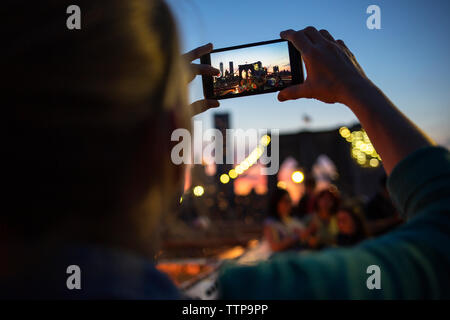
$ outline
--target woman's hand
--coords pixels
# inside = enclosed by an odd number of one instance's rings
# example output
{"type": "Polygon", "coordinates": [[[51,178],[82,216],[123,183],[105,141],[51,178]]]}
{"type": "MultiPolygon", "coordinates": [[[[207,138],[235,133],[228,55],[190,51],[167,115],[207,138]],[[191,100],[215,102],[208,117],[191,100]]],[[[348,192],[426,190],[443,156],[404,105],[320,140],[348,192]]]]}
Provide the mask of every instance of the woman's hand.
{"type": "Polygon", "coordinates": [[[280,33],[281,38],[285,39],[291,42],[301,53],[305,63],[307,74],[307,78],[303,84],[296,85],[286,88],[279,93],[278,98],[281,101],[302,98],[314,98],[327,103],[333,103],[337,102],[344,103],[348,100],[348,96],[356,86],[366,83],[370,83],[354,56],[346,46],[342,40],[336,40],[325,30],[318,31],[312,26],[300,31],[288,30],[280,33]]]}
{"type": "MultiPolygon", "coordinates": [[[[195,60],[206,54],[210,53],[213,49],[213,45],[210,43],[203,46],[197,48],[183,55],[183,58],[186,60],[190,67],[189,72],[189,83],[194,79],[196,75],[214,76],[219,74],[221,71],[209,65],[205,64],[195,64],[191,62],[195,60]]],[[[216,100],[210,99],[205,99],[194,102],[191,106],[195,115],[205,111],[211,108],[217,107],[221,104],[216,100]]]]}

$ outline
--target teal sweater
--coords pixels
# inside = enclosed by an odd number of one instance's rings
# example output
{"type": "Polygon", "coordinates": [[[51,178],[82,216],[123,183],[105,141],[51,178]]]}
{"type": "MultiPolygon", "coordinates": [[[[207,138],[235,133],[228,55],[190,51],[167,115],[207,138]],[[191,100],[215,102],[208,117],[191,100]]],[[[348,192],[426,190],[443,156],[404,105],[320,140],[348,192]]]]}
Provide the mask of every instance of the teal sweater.
{"type": "Polygon", "coordinates": [[[358,246],[350,249],[330,249],[317,253],[302,256],[294,253],[280,254],[272,260],[253,266],[236,266],[230,265],[222,269],[219,281],[219,287],[222,299],[412,299],[429,298],[433,299],[450,298],[450,154],[448,150],[438,147],[428,147],[416,151],[397,165],[388,180],[388,186],[392,199],[408,221],[403,226],[384,236],[364,242],[358,246]],[[366,283],[373,273],[368,273],[367,268],[372,265],[380,266],[381,289],[369,289],[366,283]]]}

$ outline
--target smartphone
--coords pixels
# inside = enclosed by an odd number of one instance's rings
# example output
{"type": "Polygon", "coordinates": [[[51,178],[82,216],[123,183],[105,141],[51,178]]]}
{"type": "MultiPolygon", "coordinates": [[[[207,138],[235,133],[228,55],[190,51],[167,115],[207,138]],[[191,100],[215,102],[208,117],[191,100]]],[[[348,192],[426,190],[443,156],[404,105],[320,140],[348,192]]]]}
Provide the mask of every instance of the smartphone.
{"type": "Polygon", "coordinates": [[[203,88],[205,98],[210,99],[224,99],[279,91],[291,85],[303,83],[304,79],[301,54],[291,43],[283,39],[267,41],[217,49],[208,54],[201,57],[200,60],[202,64],[208,64],[220,70],[219,76],[202,76],[203,88]]]}

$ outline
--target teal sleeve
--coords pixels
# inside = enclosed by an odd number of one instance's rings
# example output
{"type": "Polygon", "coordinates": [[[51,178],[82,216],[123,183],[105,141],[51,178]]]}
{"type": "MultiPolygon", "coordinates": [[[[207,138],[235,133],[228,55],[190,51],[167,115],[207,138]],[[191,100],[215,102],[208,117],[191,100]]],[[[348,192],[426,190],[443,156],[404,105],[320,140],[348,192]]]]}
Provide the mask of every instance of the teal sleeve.
{"type": "Polygon", "coordinates": [[[388,181],[388,185],[392,198],[404,215],[411,219],[403,226],[384,236],[363,242],[360,246],[349,249],[329,249],[318,253],[303,255],[292,253],[281,254],[273,259],[254,266],[240,266],[228,265],[222,269],[219,279],[220,297],[226,299],[391,299],[450,298],[450,155],[447,149],[436,147],[428,147],[415,152],[399,163],[393,171],[388,181]],[[373,273],[368,273],[367,268],[373,265],[379,266],[381,289],[369,289],[366,282],[373,273]]]}

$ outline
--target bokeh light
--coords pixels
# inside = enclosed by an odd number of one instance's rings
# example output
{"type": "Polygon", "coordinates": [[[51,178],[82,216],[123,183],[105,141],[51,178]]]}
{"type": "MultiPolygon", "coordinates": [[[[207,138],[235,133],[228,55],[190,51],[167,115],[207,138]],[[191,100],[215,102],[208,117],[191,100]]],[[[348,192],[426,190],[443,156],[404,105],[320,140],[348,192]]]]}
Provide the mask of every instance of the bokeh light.
{"type": "Polygon", "coordinates": [[[282,189],[286,189],[287,187],[287,185],[285,181],[278,181],[277,186],[278,188],[282,189]]]}
{"type": "Polygon", "coordinates": [[[303,182],[304,178],[304,174],[300,171],[297,171],[293,172],[291,177],[292,181],[296,183],[300,183],[303,182]]]}
{"type": "Polygon", "coordinates": [[[369,165],[372,167],[378,167],[379,163],[379,161],[377,159],[373,158],[369,161],[369,165]]]}
{"type": "Polygon", "coordinates": [[[222,174],[219,179],[224,184],[228,183],[230,179],[235,179],[249,169],[258,162],[259,158],[264,154],[264,148],[270,144],[271,140],[270,136],[265,135],[260,138],[260,144],[256,146],[256,148],[239,164],[235,168],[230,170],[227,174],[222,174]]]}
{"type": "Polygon", "coordinates": [[[220,177],[220,179],[221,183],[225,184],[229,182],[230,181],[230,177],[226,174],[222,174],[220,177]]]}
{"type": "Polygon", "coordinates": [[[202,196],[204,193],[204,188],[202,186],[198,185],[199,186],[195,186],[193,190],[194,195],[198,197],[202,196]]]}
{"type": "Polygon", "coordinates": [[[379,166],[381,159],[377,153],[370,140],[367,134],[364,130],[357,130],[352,132],[346,127],[341,127],[339,130],[339,134],[348,142],[351,144],[351,155],[360,166],[364,167],[368,167],[375,168],[379,166]]]}
{"type": "Polygon", "coordinates": [[[266,135],[264,135],[261,139],[261,141],[260,141],[263,147],[264,145],[264,147],[268,146],[271,140],[270,136],[266,135]]]}
{"type": "Polygon", "coordinates": [[[228,174],[230,178],[235,179],[238,175],[235,169],[231,169],[228,174]]]}

